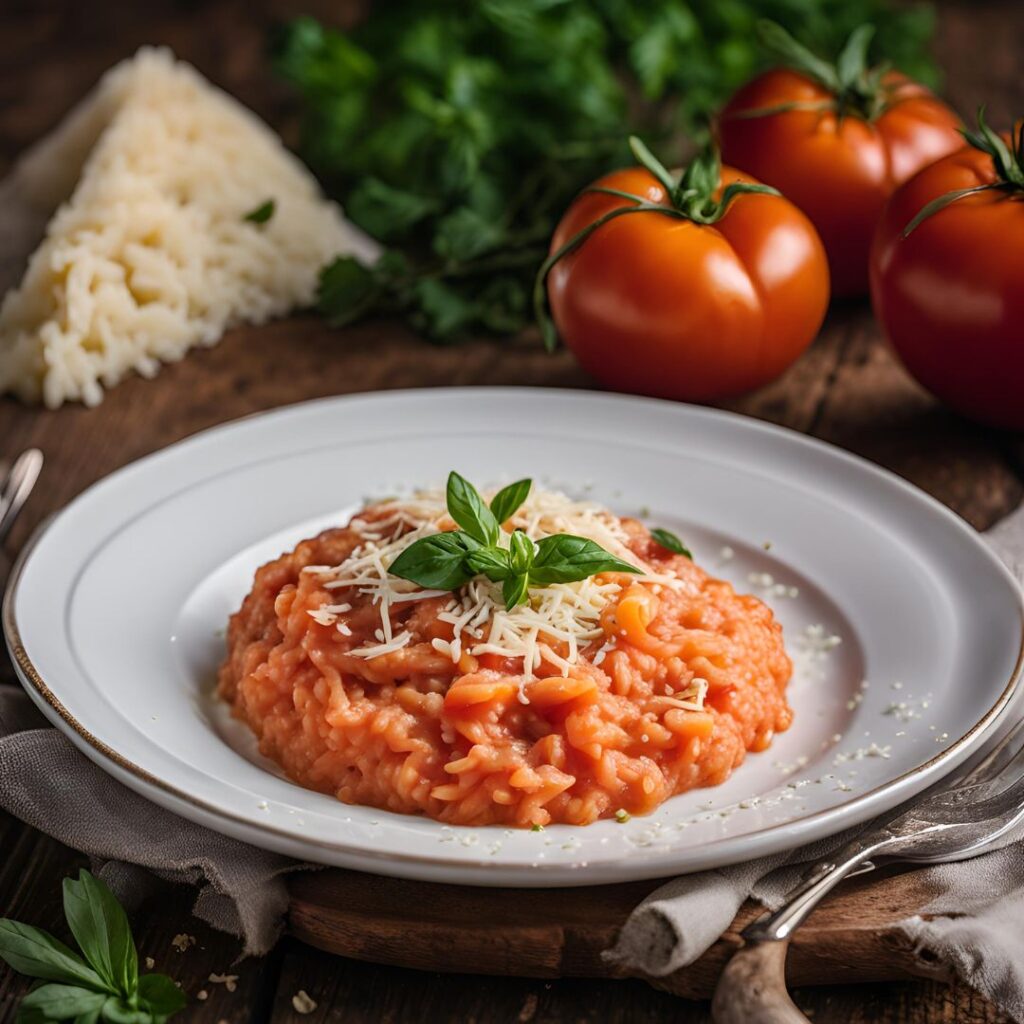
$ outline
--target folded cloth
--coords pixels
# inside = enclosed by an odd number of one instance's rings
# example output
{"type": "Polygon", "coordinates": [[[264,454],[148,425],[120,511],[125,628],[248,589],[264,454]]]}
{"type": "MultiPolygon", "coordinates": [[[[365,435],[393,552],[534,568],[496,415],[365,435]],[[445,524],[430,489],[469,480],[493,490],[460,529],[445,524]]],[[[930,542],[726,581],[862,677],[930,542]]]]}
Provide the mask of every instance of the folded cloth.
{"type": "MultiPolygon", "coordinates": [[[[999,849],[971,860],[928,868],[920,876],[932,895],[919,914],[900,923],[900,928],[914,941],[916,950],[934,973],[936,964],[945,964],[1017,1022],[1024,1022],[1024,833],[1007,838],[999,849]]],[[[652,976],[664,976],[695,961],[728,927],[742,903],[750,896],[772,910],[781,905],[787,893],[797,884],[806,868],[872,826],[868,824],[796,850],[737,865],[677,878],[651,893],[631,914],[606,958],[626,968],[640,970],[652,976]]],[[[1024,506],[985,534],[985,538],[1020,581],[1024,582],[1024,506]]]]}
{"type": "Polygon", "coordinates": [[[96,869],[128,908],[139,903],[152,887],[152,873],[167,881],[199,885],[193,912],[214,927],[243,938],[243,954],[261,955],[271,950],[279,935],[288,903],[284,874],[313,867],[248,845],[185,820],[130,791],[85,757],[58,731],[50,727],[23,691],[13,686],[0,686],[0,806],[30,825],[93,858],[96,869]]]}
{"type": "MultiPolygon", "coordinates": [[[[93,857],[106,881],[129,906],[145,895],[150,872],[166,880],[200,885],[193,911],[214,927],[242,937],[245,954],[262,954],[274,946],[288,902],[284,876],[291,871],[314,868],[252,847],[182,819],[130,791],[78,752],[62,734],[47,726],[24,693],[14,686],[0,686],[0,806],[34,827],[93,857]]],[[[902,925],[921,947],[946,963],[1018,1021],[1024,1021],[1024,841],[966,863],[936,867],[926,872],[934,896],[919,916],[902,925]]],[[[643,901],[627,921],[608,959],[655,976],[663,976],[697,959],[727,927],[748,895],[774,908],[800,877],[804,865],[826,855],[853,834],[847,833],[792,852],[673,880],[643,901]]],[[[985,535],[999,553],[1024,579],[1024,508],[985,535]]]]}

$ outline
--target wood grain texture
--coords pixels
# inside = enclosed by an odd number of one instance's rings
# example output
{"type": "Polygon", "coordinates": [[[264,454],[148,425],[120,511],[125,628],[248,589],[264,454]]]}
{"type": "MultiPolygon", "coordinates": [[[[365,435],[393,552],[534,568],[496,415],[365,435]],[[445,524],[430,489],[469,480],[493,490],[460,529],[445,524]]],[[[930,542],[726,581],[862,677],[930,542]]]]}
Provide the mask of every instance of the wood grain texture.
{"type": "MultiPolygon", "coordinates": [[[[633,907],[663,882],[648,881],[590,889],[518,890],[445,885],[376,877],[351,871],[332,870],[295,876],[291,881],[290,934],[320,949],[361,960],[423,970],[547,978],[568,977],[608,978],[625,974],[602,959],[633,907]]],[[[927,896],[918,872],[889,872],[852,880],[823,904],[795,934],[787,961],[787,978],[791,986],[948,977],[940,968],[915,956],[913,945],[895,925],[918,911],[927,896]]],[[[722,938],[696,963],[661,979],[647,979],[664,990],[693,1000],[709,997],[727,960],[741,944],[740,932],[760,911],[754,903],[747,903],[722,938]]]]}
{"type": "MultiPolygon", "coordinates": [[[[431,348],[393,324],[377,323],[342,332],[329,331],[313,318],[299,318],[257,330],[235,330],[217,347],[164,370],[156,381],[130,380],[111,393],[101,408],[37,412],[0,398],[0,461],[32,443],[43,448],[48,460],[43,478],[10,542],[13,551],[38,520],[116,467],[221,421],[308,398],[384,388],[482,383],[585,387],[591,384],[566,353],[548,358],[530,336],[504,346],[481,340],[455,350],[431,348]]],[[[162,883],[133,914],[142,955],[179,978],[192,998],[185,1020],[201,1022],[466,1022],[707,1022],[708,1010],[635,980],[487,977],[466,973],[483,955],[478,952],[455,974],[376,966],[323,953],[287,938],[270,957],[233,966],[238,943],[205,927],[191,915],[191,893],[162,883]],[[291,999],[302,988],[319,1004],[308,1017],[295,1012],[291,999]],[[208,981],[210,973],[239,975],[235,993],[208,981]],[[183,954],[170,943],[178,933],[194,934],[198,943],[183,954]]],[[[66,0],[7,0],[0,37],[0,174],[20,150],[51,128],[106,68],[144,43],[165,42],[294,140],[295,109],[284,88],[265,72],[266,27],[300,9],[340,22],[352,17],[357,4],[312,0],[300,5],[286,0],[156,0],[83,5],[66,0]]],[[[846,304],[833,310],[817,343],[780,381],[730,407],[832,441],[893,469],[935,495],[981,529],[1021,501],[1024,442],[971,426],[939,409],[896,365],[863,304],[846,304]]],[[[797,1004],[817,1022],[863,1024],[987,1024],[1001,1019],[991,1005],[961,984],[919,981],[864,985],[841,984],[864,968],[852,936],[841,957],[813,963],[810,946],[797,934],[790,965],[794,984],[824,974],[840,984],[795,992],[797,1004]]],[[[954,104],[967,116],[983,101],[997,125],[1024,111],[1024,8],[1014,2],[960,2],[943,4],[937,47],[954,104]]],[[[0,813],[0,912],[62,933],[59,880],[85,863],[80,855],[0,813]]],[[[883,900],[868,914],[856,879],[820,912],[842,919],[870,945],[872,930],[893,908],[883,900]]],[[[10,1022],[28,983],[3,968],[0,972],[0,1024],[10,1022]]],[[[708,991],[709,978],[737,938],[730,933],[698,970],[687,974],[690,995],[708,991]]],[[[564,962],[578,969],[583,948],[579,923],[566,932],[564,962]]],[[[10,664],[0,655],[0,683],[12,679],[10,664]]],[[[530,920],[520,921],[520,938],[529,935],[530,920]]],[[[322,927],[307,909],[307,928],[322,927]]],[[[679,978],[663,983],[682,992],[679,978]]],[[[396,925],[392,943],[404,941],[396,925]]]]}

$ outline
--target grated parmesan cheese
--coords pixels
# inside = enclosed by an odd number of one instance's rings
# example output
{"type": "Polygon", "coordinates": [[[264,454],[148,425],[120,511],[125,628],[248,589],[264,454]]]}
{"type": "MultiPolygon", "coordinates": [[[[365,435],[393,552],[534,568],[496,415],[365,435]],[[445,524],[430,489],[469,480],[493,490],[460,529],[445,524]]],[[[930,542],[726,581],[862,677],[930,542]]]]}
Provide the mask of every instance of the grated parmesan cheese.
{"type": "MultiPolygon", "coordinates": [[[[392,635],[391,608],[398,604],[446,596],[450,597],[437,618],[452,625],[453,640],[432,639],[432,647],[458,665],[463,653],[523,659],[523,682],[533,677],[543,661],[566,677],[583,652],[598,641],[605,640],[593,655],[593,664],[600,664],[615,647],[614,640],[606,640],[600,621],[603,610],[621,593],[620,583],[597,576],[576,582],[529,587],[529,601],[509,610],[504,604],[501,585],[480,576],[453,593],[419,588],[415,583],[390,576],[387,569],[402,552],[417,540],[453,527],[442,491],[428,491],[407,498],[384,501],[373,507],[386,513],[369,523],[356,516],[350,524],[363,541],[344,562],[334,567],[310,566],[303,571],[316,573],[327,591],[351,591],[368,598],[379,610],[380,625],[375,634],[376,642],[355,648],[349,653],[369,659],[400,650],[412,639],[408,631],[392,635]],[[552,648],[555,643],[564,644],[564,657],[552,648]]],[[[593,502],[573,500],[556,491],[534,490],[509,522],[509,526],[524,530],[533,541],[555,534],[585,536],[642,571],[631,580],[659,588],[683,585],[673,576],[655,573],[627,546],[628,536],[615,515],[593,502]]],[[[700,711],[707,689],[706,680],[694,680],[688,690],[662,698],[674,706],[700,711]]],[[[346,636],[352,632],[336,618],[351,605],[329,603],[308,613],[319,623],[336,626],[346,636]]],[[[507,547],[509,534],[503,532],[499,542],[507,547]]],[[[527,702],[521,687],[520,700],[527,702]]]]}

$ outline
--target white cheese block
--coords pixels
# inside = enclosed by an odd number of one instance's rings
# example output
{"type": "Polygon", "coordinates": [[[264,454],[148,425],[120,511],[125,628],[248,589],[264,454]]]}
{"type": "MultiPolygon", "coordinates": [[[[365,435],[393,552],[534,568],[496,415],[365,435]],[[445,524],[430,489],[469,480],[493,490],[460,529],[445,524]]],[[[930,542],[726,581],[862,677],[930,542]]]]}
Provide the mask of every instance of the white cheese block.
{"type": "Polygon", "coordinates": [[[374,244],[345,222],[339,207],[323,198],[315,179],[264,122],[165,49],[146,48],[111,70],[55,131],[24,156],[0,188],[0,216],[8,225],[0,240],[0,287],[35,247],[19,284],[7,293],[0,309],[0,389],[54,408],[71,399],[97,405],[104,392],[132,371],[152,377],[162,363],[181,359],[192,347],[214,345],[231,324],[261,322],[313,302],[320,268],[338,254],[353,253],[373,259],[374,244]],[[247,221],[244,215],[272,199],[274,214],[263,225],[247,221]]]}

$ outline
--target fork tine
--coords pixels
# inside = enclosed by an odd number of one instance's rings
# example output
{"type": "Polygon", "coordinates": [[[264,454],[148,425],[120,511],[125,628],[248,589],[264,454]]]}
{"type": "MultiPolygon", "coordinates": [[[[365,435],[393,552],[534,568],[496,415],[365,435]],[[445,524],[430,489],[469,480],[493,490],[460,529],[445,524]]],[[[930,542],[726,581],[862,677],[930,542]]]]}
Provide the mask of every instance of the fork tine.
{"type": "Polygon", "coordinates": [[[1019,812],[1024,802],[1024,773],[1015,779],[1004,789],[973,804],[971,808],[972,819],[976,816],[978,821],[992,820],[1002,818],[1011,812],[1019,812]]]}

